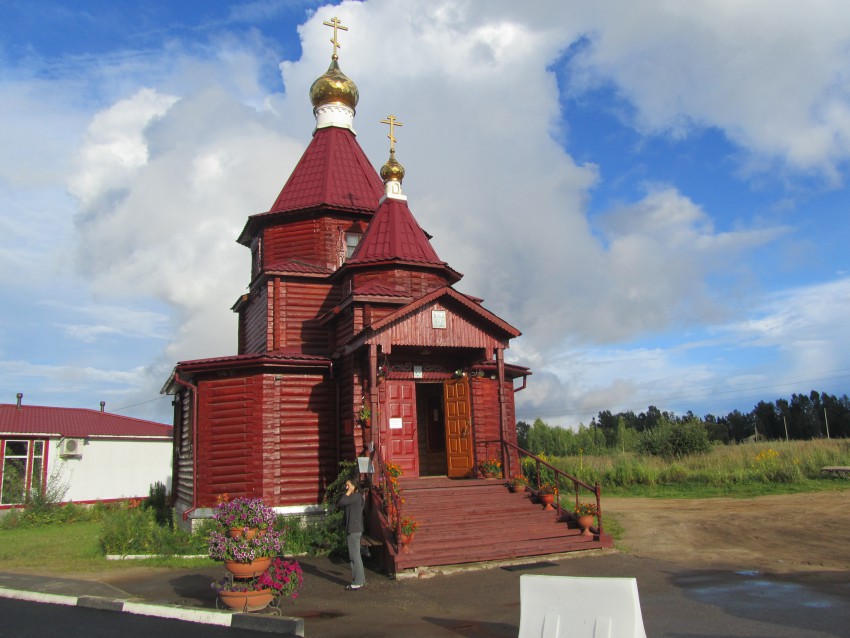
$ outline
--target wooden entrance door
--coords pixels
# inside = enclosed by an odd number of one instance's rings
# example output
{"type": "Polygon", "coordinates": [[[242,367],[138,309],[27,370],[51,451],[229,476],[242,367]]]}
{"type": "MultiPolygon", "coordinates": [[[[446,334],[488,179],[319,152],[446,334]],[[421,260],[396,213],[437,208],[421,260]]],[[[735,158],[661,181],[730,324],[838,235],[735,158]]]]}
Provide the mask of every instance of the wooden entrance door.
{"type": "Polygon", "coordinates": [[[382,453],[385,460],[392,461],[401,467],[405,476],[419,477],[418,446],[416,412],[416,400],[415,383],[411,381],[387,381],[386,405],[388,418],[381,423],[382,437],[385,447],[382,453]]]}
{"type": "Polygon", "coordinates": [[[444,381],[445,428],[446,438],[447,474],[451,478],[459,478],[471,476],[473,468],[473,452],[469,387],[468,377],[457,378],[444,381]]]}

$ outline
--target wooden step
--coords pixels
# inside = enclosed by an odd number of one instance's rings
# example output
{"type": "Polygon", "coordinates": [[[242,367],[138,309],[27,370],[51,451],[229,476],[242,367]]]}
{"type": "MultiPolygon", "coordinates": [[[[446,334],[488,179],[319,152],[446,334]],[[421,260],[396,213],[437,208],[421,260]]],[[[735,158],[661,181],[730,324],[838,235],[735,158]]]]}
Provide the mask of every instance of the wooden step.
{"type": "MultiPolygon", "coordinates": [[[[416,567],[485,561],[577,551],[614,545],[610,536],[582,536],[574,521],[560,521],[555,511],[543,509],[542,505],[532,502],[527,493],[510,493],[502,479],[451,480],[444,477],[425,477],[417,479],[401,479],[402,514],[411,516],[419,523],[413,543],[397,552],[394,544],[386,548],[394,571],[416,567]]],[[[571,502],[569,497],[561,500],[567,505],[571,502]]]]}

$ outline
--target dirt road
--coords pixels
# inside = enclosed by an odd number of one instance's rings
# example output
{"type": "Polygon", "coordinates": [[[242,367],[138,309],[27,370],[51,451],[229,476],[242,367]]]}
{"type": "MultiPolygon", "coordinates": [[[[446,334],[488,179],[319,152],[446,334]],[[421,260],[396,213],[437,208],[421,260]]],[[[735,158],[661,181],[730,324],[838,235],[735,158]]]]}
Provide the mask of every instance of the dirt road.
{"type": "Polygon", "coordinates": [[[850,570],[850,489],[841,491],[761,497],[745,499],[722,498],[693,500],[607,497],[603,499],[604,512],[614,515],[625,529],[620,546],[631,555],[669,561],[684,565],[781,573],[815,570],[850,570]]]}

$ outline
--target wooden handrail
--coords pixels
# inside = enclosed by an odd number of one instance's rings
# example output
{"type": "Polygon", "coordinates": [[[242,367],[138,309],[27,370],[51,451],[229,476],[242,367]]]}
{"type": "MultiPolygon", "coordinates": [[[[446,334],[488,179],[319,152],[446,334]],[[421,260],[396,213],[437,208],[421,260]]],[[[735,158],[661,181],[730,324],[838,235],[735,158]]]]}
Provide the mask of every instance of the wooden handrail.
{"type": "MultiPolygon", "coordinates": [[[[595,496],[597,513],[597,526],[596,530],[599,535],[603,534],[603,524],[601,502],[601,487],[598,481],[592,486],[569,474],[522,448],[508,441],[492,440],[482,441],[486,448],[491,444],[497,444],[501,446],[505,457],[509,456],[510,450],[515,450],[520,458],[520,471],[522,467],[521,457],[528,457],[535,462],[537,484],[538,488],[540,484],[540,469],[541,465],[551,469],[555,477],[557,497],[556,502],[556,510],[559,516],[569,514],[572,518],[578,519],[574,512],[563,509],[560,502],[560,491],[561,477],[572,482],[575,495],[575,505],[579,503],[579,495],[582,488],[590,492],[595,496]]],[[[539,491],[529,486],[529,490],[539,497],[539,491]]],[[[511,479],[506,474],[505,479],[511,479]]]]}

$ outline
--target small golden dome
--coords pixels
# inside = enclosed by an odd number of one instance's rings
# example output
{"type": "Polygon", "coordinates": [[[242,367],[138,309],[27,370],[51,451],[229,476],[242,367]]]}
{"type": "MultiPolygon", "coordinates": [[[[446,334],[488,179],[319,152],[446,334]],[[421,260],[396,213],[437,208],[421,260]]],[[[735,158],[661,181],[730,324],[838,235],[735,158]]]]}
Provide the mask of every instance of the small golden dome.
{"type": "Polygon", "coordinates": [[[341,103],[354,109],[359,101],[359,93],[356,85],[340,70],[337,60],[333,59],[326,73],[316,79],[310,89],[310,98],[314,107],[332,103],[341,103]]]}
{"type": "Polygon", "coordinates": [[[392,180],[402,182],[405,175],[405,168],[395,159],[394,150],[391,149],[390,153],[390,157],[387,162],[382,167],[380,171],[380,176],[385,183],[392,180]]]}

